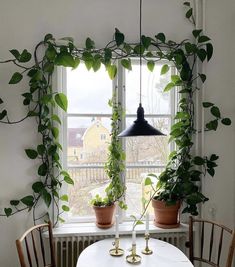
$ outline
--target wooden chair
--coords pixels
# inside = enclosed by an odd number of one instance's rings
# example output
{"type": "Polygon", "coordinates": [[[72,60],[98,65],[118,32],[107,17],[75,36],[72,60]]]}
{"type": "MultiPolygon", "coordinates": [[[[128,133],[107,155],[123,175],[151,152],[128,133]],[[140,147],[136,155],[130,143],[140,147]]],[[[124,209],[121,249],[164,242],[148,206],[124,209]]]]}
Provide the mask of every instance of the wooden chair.
{"type": "Polygon", "coordinates": [[[189,221],[189,240],[188,244],[189,250],[189,258],[193,265],[195,261],[202,262],[208,264],[214,267],[220,267],[222,266],[227,267],[231,267],[235,248],[235,230],[232,230],[222,225],[212,221],[200,219],[196,219],[190,216],[189,221]],[[200,225],[201,232],[199,239],[199,256],[195,256],[195,248],[194,244],[195,242],[193,232],[194,226],[201,224],[200,225]],[[231,241],[227,250],[223,249],[225,244],[223,242],[225,233],[231,241]],[[216,227],[216,232],[219,231],[218,240],[218,247],[214,246],[215,232],[216,227]],[[221,254],[222,250],[226,261],[226,265],[220,265],[221,258],[221,254]],[[210,228],[209,233],[207,233],[208,239],[205,235],[206,232],[205,227],[206,229],[210,228]],[[206,249],[205,243],[208,242],[208,248],[206,249]],[[214,254],[215,261],[212,260],[214,254]]]}
{"type": "Polygon", "coordinates": [[[44,267],[56,267],[54,251],[53,242],[52,226],[50,221],[48,224],[41,224],[33,227],[28,230],[24,233],[20,239],[16,240],[16,245],[21,266],[22,267],[35,267],[33,266],[39,267],[43,266],[44,267]],[[42,234],[46,229],[49,234],[49,254],[45,245],[42,234]],[[50,259],[50,263],[47,263],[47,259],[50,259]]]}

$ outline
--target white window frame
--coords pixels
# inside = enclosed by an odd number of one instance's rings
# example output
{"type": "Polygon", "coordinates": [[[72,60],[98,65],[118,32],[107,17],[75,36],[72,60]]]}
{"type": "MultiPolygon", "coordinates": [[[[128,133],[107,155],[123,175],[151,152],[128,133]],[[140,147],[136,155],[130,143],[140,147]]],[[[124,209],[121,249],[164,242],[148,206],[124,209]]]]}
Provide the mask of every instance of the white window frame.
{"type": "MultiPolygon", "coordinates": [[[[71,113],[61,112],[58,108],[58,114],[62,119],[61,129],[60,133],[59,140],[62,145],[64,152],[60,154],[62,162],[63,169],[68,170],[67,157],[67,121],[68,117],[83,117],[100,116],[101,114],[97,114],[93,113],[89,114],[75,113],[71,113]]],[[[118,101],[121,102],[125,107],[126,103],[125,98],[126,94],[125,83],[125,70],[122,66],[120,61],[118,61],[117,64],[118,69],[116,78],[113,81],[113,91],[114,93],[117,89],[118,101]]],[[[169,118],[171,125],[174,123],[174,117],[177,111],[178,94],[174,92],[177,90],[171,90],[170,94],[171,110],[171,114],[149,114],[145,113],[145,118],[169,118]]],[[[66,67],[57,67],[57,80],[55,84],[57,85],[57,91],[61,92],[67,95],[67,82],[66,67]]],[[[63,213],[62,217],[66,220],[67,223],[74,223],[95,222],[95,216],[87,216],[85,217],[73,216],[69,213],[63,213]]],[[[120,217],[120,222],[132,220],[126,216],[126,211],[122,210],[118,207],[117,211],[120,217]]],[[[167,61],[159,61],[157,64],[167,63],[170,67],[171,75],[173,75],[176,73],[176,69],[171,62],[167,61]]],[[[165,165],[152,165],[154,166],[135,165],[134,168],[141,168],[145,167],[157,169],[161,169],[165,167],[165,165]]],[[[67,194],[68,190],[68,185],[64,184],[61,190],[61,194],[67,194]]],[[[126,127],[125,123],[127,119],[123,119],[120,124],[120,130],[122,131],[126,127]]],[[[126,114],[125,118],[133,118],[133,122],[136,118],[136,114],[126,114]]],[[[175,147],[174,142],[171,142],[170,147],[170,151],[174,151],[175,147]]],[[[125,151],[125,140],[122,137],[121,141],[123,147],[125,151]]],[[[103,114],[102,113],[102,117],[111,117],[111,113],[109,114],[103,114]]],[[[125,184],[125,175],[122,175],[122,180],[125,184]]],[[[101,166],[94,166],[97,168],[104,168],[101,166]]],[[[133,60],[139,61],[139,58],[133,60]]],[[[139,105],[136,103],[136,107],[139,105]]],[[[91,168],[95,168],[92,165],[91,168]]]]}

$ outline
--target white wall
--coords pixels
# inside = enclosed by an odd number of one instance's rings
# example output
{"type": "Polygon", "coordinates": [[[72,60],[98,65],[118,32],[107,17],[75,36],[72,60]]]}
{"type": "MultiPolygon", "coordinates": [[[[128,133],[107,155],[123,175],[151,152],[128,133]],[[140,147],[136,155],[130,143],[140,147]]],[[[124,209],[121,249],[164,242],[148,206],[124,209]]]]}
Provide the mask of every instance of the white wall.
{"type": "MultiPolygon", "coordinates": [[[[26,48],[31,51],[34,46],[41,40],[46,33],[51,33],[57,38],[68,36],[74,37],[78,46],[83,46],[86,37],[90,37],[96,41],[98,47],[103,47],[110,39],[116,27],[125,33],[129,41],[138,41],[138,0],[49,0],[23,0],[19,1],[11,0],[9,1],[2,1],[0,11],[0,31],[1,37],[0,60],[6,59],[10,57],[8,50],[13,48],[20,49],[26,48]]],[[[232,0],[227,1],[226,6],[219,0],[207,0],[207,32],[213,37],[216,51],[214,60],[207,68],[208,78],[206,95],[209,100],[215,101],[223,106],[223,111],[231,117],[235,117],[234,102],[234,84],[231,73],[232,67],[232,59],[228,52],[232,50],[232,42],[228,36],[232,31],[232,16],[234,12],[232,0]]],[[[5,201],[17,197],[23,196],[29,192],[30,184],[36,179],[35,175],[34,162],[27,159],[24,153],[24,149],[37,144],[37,138],[35,128],[35,123],[33,119],[16,126],[0,125],[0,156],[1,168],[0,207],[4,206],[5,201]]],[[[231,128],[224,129],[206,137],[206,151],[216,151],[221,156],[220,165],[213,183],[206,183],[206,190],[218,209],[217,218],[231,226],[234,221],[232,213],[227,211],[227,203],[234,207],[234,178],[235,174],[234,165],[235,160],[234,149],[234,134],[235,126],[231,128]]],[[[171,39],[178,41],[188,37],[190,25],[184,18],[184,10],[182,6],[183,1],[161,0],[145,0],[143,12],[143,33],[150,35],[160,32],[164,32],[171,39]]],[[[32,222],[27,212],[8,219],[0,217],[0,266],[11,267],[19,266],[14,242],[32,222]]],[[[8,80],[15,69],[8,65],[0,65],[0,95],[7,101],[7,107],[13,120],[21,117],[26,112],[22,106],[20,94],[28,89],[24,85],[7,87],[8,80]]]]}

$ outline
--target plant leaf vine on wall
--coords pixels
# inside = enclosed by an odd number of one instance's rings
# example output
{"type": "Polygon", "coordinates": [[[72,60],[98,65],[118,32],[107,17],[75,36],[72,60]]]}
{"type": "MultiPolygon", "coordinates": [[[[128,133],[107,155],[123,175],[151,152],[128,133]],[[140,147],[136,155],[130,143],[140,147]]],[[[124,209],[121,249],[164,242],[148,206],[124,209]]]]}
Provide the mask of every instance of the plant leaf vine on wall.
{"type": "MultiPolygon", "coordinates": [[[[85,47],[81,49],[75,46],[73,38],[66,37],[56,41],[51,34],[47,34],[43,40],[37,44],[32,55],[25,49],[21,52],[16,49],[10,50],[11,59],[0,62],[4,64],[14,64],[20,69],[12,75],[9,84],[14,85],[19,84],[23,78],[28,80],[29,89],[22,94],[24,106],[28,108],[27,116],[18,121],[11,121],[6,109],[2,108],[0,112],[0,123],[11,124],[16,124],[30,117],[35,117],[37,124],[37,131],[40,135],[40,143],[24,150],[27,157],[40,163],[37,169],[37,177],[32,185],[32,193],[17,199],[12,199],[0,216],[11,216],[24,210],[32,211],[34,222],[49,215],[47,211],[50,206],[56,211],[55,224],[60,218],[61,212],[69,210],[68,203],[68,196],[60,194],[63,183],[72,184],[74,183],[68,172],[62,169],[60,155],[61,145],[58,141],[61,120],[56,111],[57,106],[66,112],[68,103],[65,94],[53,91],[52,77],[56,66],[77,68],[82,60],[88,70],[98,71],[100,67],[104,65],[110,78],[114,79],[117,73],[116,63],[119,59],[122,65],[127,70],[132,70],[132,58],[137,57],[141,54],[146,61],[149,71],[153,71],[156,62],[162,60],[173,62],[179,74],[171,76],[171,81],[166,85],[165,92],[181,86],[180,93],[182,97],[179,102],[179,109],[175,118],[176,122],[172,127],[169,140],[176,143],[178,149],[172,153],[166,169],[167,172],[176,172],[183,177],[189,177],[189,186],[194,186],[195,190],[194,198],[188,199],[186,211],[196,215],[196,205],[208,199],[200,193],[199,187],[195,188],[195,184],[201,179],[201,175],[208,173],[213,176],[218,156],[213,154],[209,157],[191,156],[191,150],[193,143],[193,136],[196,131],[194,124],[194,93],[198,91],[197,79],[204,83],[206,79],[206,75],[202,73],[197,73],[195,67],[198,60],[202,62],[210,60],[214,51],[209,37],[203,35],[202,29],[193,29],[192,34],[192,40],[184,40],[179,43],[166,39],[165,33],[159,33],[152,37],[142,35],[141,42],[135,43],[126,42],[125,35],[116,28],[112,40],[103,48],[96,48],[95,43],[90,37],[85,40],[85,47]],[[46,206],[44,214],[37,214],[37,208],[43,201],[46,206]],[[192,168],[193,165],[201,166],[203,170],[199,171],[192,168]],[[42,57],[38,54],[39,49],[44,51],[42,57]]],[[[220,110],[214,103],[204,102],[203,107],[210,110],[213,119],[206,124],[206,130],[211,131],[216,130],[219,122],[225,125],[231,125],[231,119],[222,117],[220,110]]],[[[186,12],[186,18],[194,23],[193,11],[189,2],[185,2],[186,12]]],[[[170,68],[166,63],[162,68],[161,74],[165,74],[170,68]]],[[[0,105],[4,107],[4,101],[0,97],[0,105]]]]}

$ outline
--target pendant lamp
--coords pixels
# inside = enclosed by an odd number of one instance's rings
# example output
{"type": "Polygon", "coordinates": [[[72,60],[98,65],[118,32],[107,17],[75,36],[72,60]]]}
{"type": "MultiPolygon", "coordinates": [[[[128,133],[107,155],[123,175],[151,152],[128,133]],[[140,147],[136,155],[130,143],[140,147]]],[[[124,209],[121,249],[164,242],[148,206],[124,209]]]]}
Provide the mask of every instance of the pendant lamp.
{"type": "MultiPolygon", "coordinates": [[[[129,127],[123,131],[118,135],[118,137],[122,137],[141,136],[147,136],[160,135],[164,135],[162,132],[156,129],[147,122],[144,118],[144,108],[143,108],[141,103],[142,87],[142,55],[140,51],[140,57],[139,55],[140,63],[140,101],[139,106],[137,110],[137,118],[130,127],[129,127]]],[[[140,16],[139,31],[140,45],[142,45],[142,39],[141,41],[142,31],[142,0],[140,0],[140,16]]]]}

